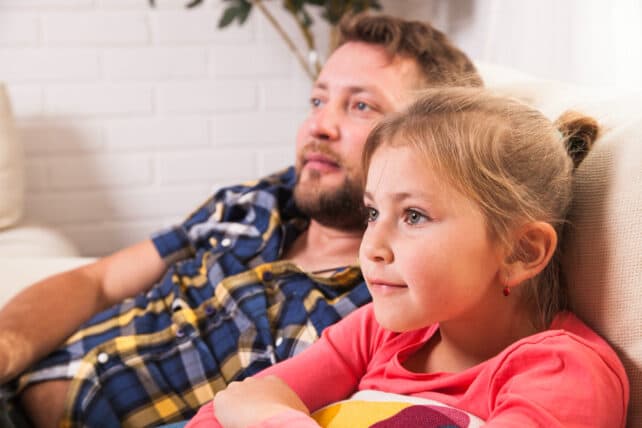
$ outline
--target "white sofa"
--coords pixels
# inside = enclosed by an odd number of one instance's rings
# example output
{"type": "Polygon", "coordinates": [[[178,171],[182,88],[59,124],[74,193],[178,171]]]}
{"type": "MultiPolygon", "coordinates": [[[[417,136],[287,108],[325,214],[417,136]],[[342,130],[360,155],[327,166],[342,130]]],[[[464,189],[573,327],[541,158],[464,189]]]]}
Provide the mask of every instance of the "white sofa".
{"type": "Polygon", "coordinates": [[[88,261],[84,259],[79,259],[79,254],[74,244],[61,233],[53,228],[42,225],[23,222],[25,188],[23,155],[12,114],[10,101],[5,87],[0,82],[0,272],[3,276],[3,280],[0,284],[0,305],[4,305],[7,300],[25,285],[46,275],[88,261]]]}
{"type": "MultiPolygon", "coordinates": [[[[478,65],[488,87],[530,102],[553,120],[565,109],[572,108],[594,116],[604,127],[594,149],[577,170],[576,201],[570,217],[571,222],[564,247],[564,269],[569,281],[575,311],[594,328],[610,341],[622,358],[629,374],[631,383],[631,397],[628,426],[642,428],[642,94],[605,88],[589,88],[536,79],[521,73],[485,64],[478,65]]],[[[4,275],[0,287],[0,303],[28,283],[42,276],[90,261],[82,258],[34,258],[6,259],[0,258],[0,270],[4,275]]]]}
{"type": "Polygon", "coordinates": [[[52,228],[42,225],[26,223],[23,220],[25,193],[24,164],[23,153],[12,114],[10,101],[5,87],[0,82],[0,257],[18,257],[22,256],[37,257],[53,256],[66,257],[79,255],[75,246],[58,231],[52,228]]]}

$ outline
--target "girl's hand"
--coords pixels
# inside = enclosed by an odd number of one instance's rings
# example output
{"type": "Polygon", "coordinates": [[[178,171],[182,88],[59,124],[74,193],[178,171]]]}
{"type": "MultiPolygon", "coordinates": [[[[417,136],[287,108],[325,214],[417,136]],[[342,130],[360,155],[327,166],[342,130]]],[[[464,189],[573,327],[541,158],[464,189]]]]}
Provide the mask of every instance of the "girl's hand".
{"type": "Polygon", "coordinates": [[[288,410],[297,410],[309,416],[309,410],[292,389],[284,382],[276,376],[269,376],[261,378],[250,377],[240,382],[233,382],[224,390],[217,393],[214,398],[215,416],[224,428],[245,428],[288,410]]]}

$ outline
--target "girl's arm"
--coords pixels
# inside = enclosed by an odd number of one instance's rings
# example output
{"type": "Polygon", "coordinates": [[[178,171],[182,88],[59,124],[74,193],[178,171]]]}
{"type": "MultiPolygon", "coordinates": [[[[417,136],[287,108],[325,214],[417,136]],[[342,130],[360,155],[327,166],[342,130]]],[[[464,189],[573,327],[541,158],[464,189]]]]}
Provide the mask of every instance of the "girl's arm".
{"type": "Polygon", "coordinates": [[[275,426],[291,426],[296,420],[296,426],[303,428],[319,426],[309,417],[309,411],[293,390],[276,376],[265,376],[260,378],[248,378],[241,382],[233,382],[226,389],[215,396],[213,409],[216,408],[216,417],[223,427],[230,428],[242,428],[256,426],[266,427],[275,426]]]}
{"type": "Polygon", "coordinates": [[[357,310],[341,321],[325,329],[320,339],[306,350],[294,357],[283,361],[260,372],[257,377],[273,375],[281,379],[297,394],[308,409],[313,412],[326,405],[345,399],[355,392],[361,379],[366,373],[369,364],[383,336],[382,331],[375,320],[371,303],[357,310]]]}
{"type": "Polygon", "coordinates": [[[189,428],[212,426],[218,426],[212,422],[218,418],[226,426],[246,426],[265,421],[267,426],[277,418],[296,418],[298,427],[316,426],[313,420],[306,415],[327,404],[347,398],[357,389],[359,381],[365,373],[374,348],[374,343],[379,337],[370,304],[353,313],[338,323],[326,329],[319,340],[302,353],[267,369],[260,373],[254,378],[232,384],[215,396],[215,407],[208,403],[191,422],[189,428]],[[303,419],[312,425],[303,424],[303,419]],[[209,425],[198,425],[206,421],[209,425]]]}

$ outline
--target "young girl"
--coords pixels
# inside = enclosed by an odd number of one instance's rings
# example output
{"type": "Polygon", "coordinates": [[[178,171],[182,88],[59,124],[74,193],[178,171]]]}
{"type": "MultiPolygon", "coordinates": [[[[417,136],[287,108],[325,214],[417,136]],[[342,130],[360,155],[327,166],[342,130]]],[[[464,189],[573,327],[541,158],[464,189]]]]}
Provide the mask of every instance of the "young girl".
{"type": "MultiPolygon", "coordinates": [[[[441,414],[456,411],[469,417],[461,425],[472,427],[474,419],[491,427],[624,427],[629,387],[623,366],[607,343],[567,310],[566,290],[558,277],[557,250],[571,196],[572,172],[591,146],[598,129],[592,120],[575,115],[562,116],[559,131],[543,115],[517,102],[474,89],[452,88],[427,91],[406,111],[383,120],[371,133],[363,153],[366,180],[364,198],[368,212],[367,225],[360,250],[360,263],[374,301],[324,332],[322,339],[300,355],[268,369],[257,377],[233,384],[215,397],[214,405],[204,406],[188,427],[224,426],[228,427],[341,425],[332,419],[343,413],[341,407],[317,411],[368,389],[398,394],[393,400],[424,404],[420,399],[441,403],[441,414]]],[[[399,412],[376,426],[439,426],[436,419],[416,411],[405,420],[399,412]]],[[[366,418],[378,412],[367,406],[358,414],[366,418]]],[[[360,426],[355,420],[345,426],[360,426]]]]}

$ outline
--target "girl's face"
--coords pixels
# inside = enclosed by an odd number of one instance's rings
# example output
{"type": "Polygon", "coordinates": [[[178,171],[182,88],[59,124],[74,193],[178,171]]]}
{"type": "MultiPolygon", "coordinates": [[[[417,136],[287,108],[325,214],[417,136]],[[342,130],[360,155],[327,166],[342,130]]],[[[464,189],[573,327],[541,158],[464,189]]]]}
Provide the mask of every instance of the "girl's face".
{"type": "Polygon", "coordinates": [[[483,323],[497,308],[494,302],[498,302],[502,292],[500,265],[502,254],[499,248],[488,238],[483,216],[475,203],[464,196],[435,174],[423,157],[410,147],[392,147],[384,145],[377,149],[371,161],[366,183],[364,200],[369,213],[368,224],[360,248],[360,261],[363,273],[373,298],[376,318],[383,327],[393,331],[407,331],[427,326],[436,322],[459,321],[483,323]]]}

